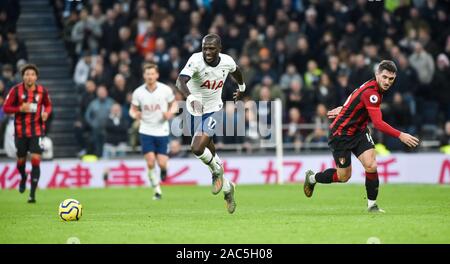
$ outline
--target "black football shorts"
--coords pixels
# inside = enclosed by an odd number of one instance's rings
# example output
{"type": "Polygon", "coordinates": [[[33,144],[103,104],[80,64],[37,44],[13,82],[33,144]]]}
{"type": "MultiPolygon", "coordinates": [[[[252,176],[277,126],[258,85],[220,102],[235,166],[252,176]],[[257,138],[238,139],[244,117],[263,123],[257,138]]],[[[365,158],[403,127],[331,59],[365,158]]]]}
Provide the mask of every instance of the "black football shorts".
{"type": "Polygon", "coordinates": [[[366,131],[352,136],[331,136],[328,144],[331,150],[337,167],[342,168],[348,168],[351,164],[351,152],[357,157],[367,150],[374,148],[374,143],[370,133],[367,129],[366,131]]]}
{"type": "Polygon", "coordinates": [[[26,157],[28,152],[32,153],[33,154],[42,154],[43,151],[42,146],[42,137],[35,136],[33,137],[24,137],[20,138],[16,137],[15,140],[15,144],[17,151],[17,156],[20,157],[26,157]]]}

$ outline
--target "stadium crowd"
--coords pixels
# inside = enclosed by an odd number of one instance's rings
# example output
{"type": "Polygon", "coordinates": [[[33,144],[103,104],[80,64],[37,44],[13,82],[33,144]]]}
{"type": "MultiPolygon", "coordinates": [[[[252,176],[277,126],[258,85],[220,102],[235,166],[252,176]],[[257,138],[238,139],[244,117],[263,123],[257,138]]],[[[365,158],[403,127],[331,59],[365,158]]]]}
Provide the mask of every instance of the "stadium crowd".
{"type": "MultiPolygon", "coordinates": [[[[325,111],[343,104],[351,92],[373,76],[374,66],[383,59],[393,59],[398,66],[397,79],[392,89],[386,94],[382,108],[385,120],[394,127],[425,139],[439,139],[447,145],[450,132],[450,90],[448,86],[450,75],[450,46],[449,5],[448,1],[426,0],[371,1],[277,0],[229,0],[223,1],[201,0],[179,0],[155,1],[133,0],[75,1],[51,0],[64,41],[72,62],[73,79],[79,95],[79,111],[74,130],[82,153],[89,152],[102,156],[103,142],[112,146],[128,144],[134,148],[138,146],[137,125],[128,115],[132,91],[142,83],[141,65],[145,62],[155,62],[159,68],[161,81],[173,87],[177,100],[184,100],[174,86],[180,71],[192,53],[201,51],[201,38],[210,31],[222,37],[223,52],[235,58],[244,74],[247,100],[259,101],[257,112],[235,117],[235,120],[246,119],[247,137],[225,137],[217,139],[223,144],[242,143],[249,151],[253,143],[260,142],[261,138],[255,131],[257,115],[271,117],[270,101],[280,97],[283,103],[284,142],[292,144],[297,151],[306,143],[327,143],[328,122],[325,111]],[[100,139],[89,143],[89,133],[104,135],[100,139]],[[305,124],[315,124],[305,129],[301,127],[305,124]]],[[[28,59],[26,47],[14,32],[18,16],[13,6],[0,6],[0,62],[2,71],[0,81],[0,106],[8,89],[20,80],[17,68],[28,59]]],[[[391,138],[376,133],[378,142],[383,142],[390,150],[404,150],[403,146],[391,138]]],[[[232,94],[236,88],[233,82],[227,81],[223,89],[223,101],[232,101],[232,94]]],[[[176,156],[182,144],[188,144],[189,138],[172,138],[171,153],[176,156]]],[[[236,113],[227,107],[224,112],[229,121],[236,113]]],[[[6,118],[0,110],[0,118],[6,118]]]]}

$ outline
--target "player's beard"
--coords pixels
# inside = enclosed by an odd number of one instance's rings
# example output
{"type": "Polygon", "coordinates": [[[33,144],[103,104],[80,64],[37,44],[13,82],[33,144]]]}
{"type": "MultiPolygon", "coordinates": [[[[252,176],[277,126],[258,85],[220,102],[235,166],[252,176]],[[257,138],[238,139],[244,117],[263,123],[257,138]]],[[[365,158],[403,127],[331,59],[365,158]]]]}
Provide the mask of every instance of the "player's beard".
{"type": "Polygon", "coordinates": [[[26,82],[26,88],[32,88],[33,87],[35,83],[30,81],[28,82],[26,82]]]}

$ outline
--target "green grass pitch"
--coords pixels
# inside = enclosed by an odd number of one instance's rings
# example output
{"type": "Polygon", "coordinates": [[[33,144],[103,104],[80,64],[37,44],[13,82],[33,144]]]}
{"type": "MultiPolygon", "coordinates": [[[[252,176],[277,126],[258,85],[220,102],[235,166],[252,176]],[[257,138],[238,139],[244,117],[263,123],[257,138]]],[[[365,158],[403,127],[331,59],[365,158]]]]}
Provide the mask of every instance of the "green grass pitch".
{"type": "Polygon", "coordinates": [[[366,213],[365,186],[356,184],[317,185],[313,198],[309,199],[303,195],[302,184],[295,185],[239,185],[236,190],[237,208],[235,214],[229,215],[226,210],[222,193],[214,197],[207,186],[163,186],[163,200],[154,202],[151,198],[153,191],[148,188],[71,189],[37,190],[37,204],[26,204],[28,192],[21,194],[16,190],[0,191],[0,243],[65,243],[69,237],[77,237],[81,243],[194,243],[356,243],[365,244],[370,237],[376,237],[383,243],[450,243],[450,185],[381,185],[378,203],[388,213],[375,215],[366,213]],[[79,222],[63,222],[58,215],[58,204],[66,198],[78,199],[83,205],[83,216],[79,222]]]}

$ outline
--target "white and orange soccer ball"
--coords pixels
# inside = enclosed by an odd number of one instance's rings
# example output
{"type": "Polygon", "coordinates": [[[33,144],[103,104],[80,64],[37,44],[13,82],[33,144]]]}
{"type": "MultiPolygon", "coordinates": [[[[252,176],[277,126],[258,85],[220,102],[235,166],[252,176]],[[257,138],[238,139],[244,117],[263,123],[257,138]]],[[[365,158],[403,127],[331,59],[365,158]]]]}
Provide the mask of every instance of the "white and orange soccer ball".
{"type": "Polygon", "coordinates": [[[59,206],[59,215],[62,220],[67,221],[77,221],[81,218],[82,214],[82,206],[80,202],[74,199],[65,199],[59,206]]]}

